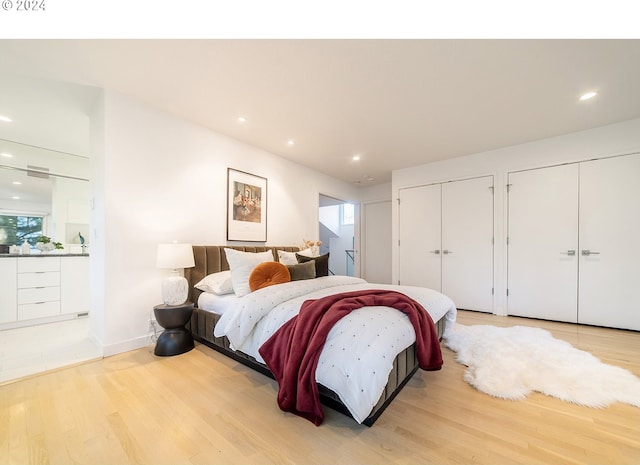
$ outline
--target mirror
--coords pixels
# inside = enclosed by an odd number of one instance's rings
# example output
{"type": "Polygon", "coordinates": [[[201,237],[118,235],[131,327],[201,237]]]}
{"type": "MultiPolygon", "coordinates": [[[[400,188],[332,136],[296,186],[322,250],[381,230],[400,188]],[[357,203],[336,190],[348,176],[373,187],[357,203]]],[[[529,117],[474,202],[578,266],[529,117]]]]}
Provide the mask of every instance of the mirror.
{"type": "MultiPolygon", "coordinates": [[[[0,215],[18,217],[42,217],[42,234],[51,237],[53,241],[62,243],[64,253],[81,253],[86,252],[81,242],[88,246],[90,209],[89,159],[86,157],[0,139],[0,215]]],[[[17,245],[15,231],[0,222],[0,244],[6,246],[0,252],[8,253],[9,246],[17,245]]],[[[35,236],[28,241],[35,240],[35,236]]]]}

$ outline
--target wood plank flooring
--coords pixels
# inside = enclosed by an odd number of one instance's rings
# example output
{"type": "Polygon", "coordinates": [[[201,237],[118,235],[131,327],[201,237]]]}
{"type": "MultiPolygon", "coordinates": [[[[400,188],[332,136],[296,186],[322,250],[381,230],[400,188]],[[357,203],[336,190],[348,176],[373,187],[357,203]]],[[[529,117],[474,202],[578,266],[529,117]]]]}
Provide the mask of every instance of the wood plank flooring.
{"type": "MultiPolygon", "coordinates": [[[[640,408],[619,403],[603,410],[576,406],[537,393],[522,401],[497,400],[475,390],[463,381],[464,367],[455,362],[453,352],[443,348],[445,364],[441,372],[418,372],[371,429],[327,408],[325,422],[321,427],[277,409],[275,382],[235,362],[202,345],[181,356],[162,358],[153,356],[153,346],[0,386],[0,464],[427,464],[640,464],[640,408]]],[[[579,348],[590,351],[605,362],[624,367],[640,376],[640,333],[466,312],[460,312],[458,320],[462,324],[525,325],[542,327],[579,348]]]]}

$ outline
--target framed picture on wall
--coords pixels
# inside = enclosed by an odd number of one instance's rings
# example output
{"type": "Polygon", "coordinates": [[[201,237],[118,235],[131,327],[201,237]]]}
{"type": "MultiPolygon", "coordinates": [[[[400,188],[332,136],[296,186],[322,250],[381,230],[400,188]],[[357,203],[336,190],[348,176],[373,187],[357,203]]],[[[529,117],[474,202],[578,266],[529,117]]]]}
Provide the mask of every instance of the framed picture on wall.
{"type": "Polygon", "coordinates": [[[228,168],[227,175],[227,241],[236,241],[266,242],[267,238],[267,178],[228,168]]]}

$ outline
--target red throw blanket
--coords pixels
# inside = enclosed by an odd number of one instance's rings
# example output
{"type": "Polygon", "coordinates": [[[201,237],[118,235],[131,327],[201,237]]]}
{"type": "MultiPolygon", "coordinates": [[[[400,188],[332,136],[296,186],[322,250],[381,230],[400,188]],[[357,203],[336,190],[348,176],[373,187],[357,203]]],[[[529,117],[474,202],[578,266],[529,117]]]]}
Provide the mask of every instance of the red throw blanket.
{"type": "Polygon", "coordinates": [[[288,321],[260,347],[259,352],[279,384],[278,405],[282,410],[291,412],[310,420],[316,425],[321,424],[325,416],[320,405],[318,389],[315,378],[316,369],[321,352],[329,332],[335,323],[353,310],[367,306],[385,306],[394,308],[407,314],[415,330],[417,355],[420,368],[427,370],[439,370],[443,362],[438,338],[435,326],[430,316],[418,302],[399,292],[383,290],[365,290],[338,294],[304,302],[298,316],[288,321]]]}

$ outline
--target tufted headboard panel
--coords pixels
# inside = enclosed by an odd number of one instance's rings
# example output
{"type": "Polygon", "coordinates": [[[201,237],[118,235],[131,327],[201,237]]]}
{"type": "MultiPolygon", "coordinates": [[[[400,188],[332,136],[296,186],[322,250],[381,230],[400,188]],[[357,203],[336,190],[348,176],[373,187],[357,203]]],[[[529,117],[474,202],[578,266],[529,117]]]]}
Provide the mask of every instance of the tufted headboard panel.
{"type": "Polygon", "coordinates": [[[277,261],[277,250],[282,250],[290,252],[296,252],[301,250],[296,246],[210,246],[194,245],[193,247],[195,266],[184,270],[184,274],[189,284],[189,295],[188,300],[197,304],[197,299],[202,291],[194,288],[194,285],[209,274],[230,269],[223,249],[228,248],[248,252],[262,252],[270,250],[274,257],[274,261],[277,261]]]}

